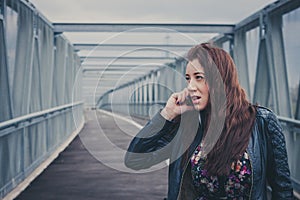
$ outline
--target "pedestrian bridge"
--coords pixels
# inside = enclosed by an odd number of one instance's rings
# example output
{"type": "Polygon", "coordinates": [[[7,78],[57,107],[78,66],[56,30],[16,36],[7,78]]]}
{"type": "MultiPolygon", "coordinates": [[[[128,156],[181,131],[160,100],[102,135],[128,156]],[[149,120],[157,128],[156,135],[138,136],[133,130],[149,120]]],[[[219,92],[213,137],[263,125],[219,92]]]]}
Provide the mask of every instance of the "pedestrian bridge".
{"type": "Polygon", "coordinates": [[[0,199],[92,199],[163,199],[166,195],[166,162],[144,173],[133,173],[124,167],[122,158],[131,139],[146,122],[150,118],[163,106],[171,93],[182,90],[185,86],[184,71],[185,62],[184,55],[192,46],[201,42],[212,42],[229,52],[237,65],[240,81],[251,101],[272,109],[278,116],[284,130],[295,197],[300,198],[300,173],[298,169],[300,148],[300,64],[299,60],[300,44],[299,36],[300,28],[300,0],[278,0],[235,24],[115,23],[63,23],[51,22],[27,0],[0,0],[0,161],[0,199]]]}

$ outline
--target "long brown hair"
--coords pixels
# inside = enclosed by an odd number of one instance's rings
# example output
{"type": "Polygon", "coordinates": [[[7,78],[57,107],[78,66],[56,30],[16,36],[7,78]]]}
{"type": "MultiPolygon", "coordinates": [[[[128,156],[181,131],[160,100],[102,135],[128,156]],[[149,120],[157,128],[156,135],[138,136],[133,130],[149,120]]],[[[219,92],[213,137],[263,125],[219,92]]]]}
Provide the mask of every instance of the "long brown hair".
{"type": "Polygon", "coordinates": [[[224,124],[223,129],[220,130],[221,133],[216,143],[207,155],[207,161],[205,167],[211,175],[228,175],[230,171],[232,162],[237,161],[247,148],[255,118],[256,113],[255,106],[251,105],[247,99],[246,93],[239,83],[236,67],[230,55],[225,51],[208,43],[205,43],[194,46],[188,53],[187,58],[190,62],[196,58],[204,69],[210,94],[210,103],[204,111],[202,111],[207,119],[204,128],[204,134],[214,134],[214,132],[207,132],[210,123],[219,123],[216,121],[213,122],[213,115],[220,115],[222,112],[222,106],[225,114],[224,124]],[[225,93],[226,99],[225,105],[212,105],[211,102],[217,102],[213,94],[220,93],[223,89],[225,93]],[[217,81],[216,76],[216,71],[217,69],[222,79],[221,81],[217,81]],[[215,106],[217,112],[212,112],[212,106],[215,106]]]}

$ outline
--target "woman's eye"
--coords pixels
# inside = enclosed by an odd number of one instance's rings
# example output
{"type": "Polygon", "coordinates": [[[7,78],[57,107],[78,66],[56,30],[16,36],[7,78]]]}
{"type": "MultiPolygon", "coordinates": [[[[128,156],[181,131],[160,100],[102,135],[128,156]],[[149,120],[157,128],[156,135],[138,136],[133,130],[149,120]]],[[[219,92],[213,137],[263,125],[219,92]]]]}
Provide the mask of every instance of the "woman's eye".
{"type": "Polygon", "coordinates": [[[190,80],[190,77],[185,77],[185,78],[187,81],[190,80]]]}
{"type": "Polygon", "coordinates": [[[200,80],[204,79],[204,76],[196,76],[197,81],[198,80],[200,80]]]}

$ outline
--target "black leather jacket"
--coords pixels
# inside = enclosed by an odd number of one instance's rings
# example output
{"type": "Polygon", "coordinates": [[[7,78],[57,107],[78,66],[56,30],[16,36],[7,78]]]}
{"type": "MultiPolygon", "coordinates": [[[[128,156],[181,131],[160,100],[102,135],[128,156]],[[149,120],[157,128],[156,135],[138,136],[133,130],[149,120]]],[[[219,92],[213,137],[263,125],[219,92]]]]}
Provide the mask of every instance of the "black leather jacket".
{"type": "MultiPolygon", "coordinates": [[[[196,195],[192,185],[192,179],[189,161],[192,154],[202,138],[202,128],[198,118],[199,112],[193,111],[185,113],[178,119],[171,122],[166,120],[158,113],[154,116],[132,141],[125,157],[125,163],[127,167],[137,170],[148,168],[166,159],[170,159],[168,187],[168,200],[174,200],[178,199],[189,200],[195,199],[196,195]]],[[[267,184],[272,188],[272,199],[293,199],[293,191],[291,182],[284,136],[280,125],[274,113],[266,108],[258,107],[255,124],[252,133],[247,150],[250,157],[252,172],[252,178],[251,199],[256,200],[267,200],[267,184]]]]}

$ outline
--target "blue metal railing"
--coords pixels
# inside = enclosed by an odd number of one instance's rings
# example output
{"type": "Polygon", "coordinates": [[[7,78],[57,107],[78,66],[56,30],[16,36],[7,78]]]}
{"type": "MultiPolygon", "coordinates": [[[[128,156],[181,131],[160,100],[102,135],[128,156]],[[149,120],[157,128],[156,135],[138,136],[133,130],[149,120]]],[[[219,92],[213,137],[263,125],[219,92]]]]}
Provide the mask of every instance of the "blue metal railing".
{"type": "Polygon", "coordinates": [[[77,102],[75,103],[69,104],[30,114],[0,123],[0,160],[2,161],[0,165],[0,199],[3,198],[30,174],[58,148],[73,132],[79,132],[84,122],[83,113],[83,102],[77,102]]]}

